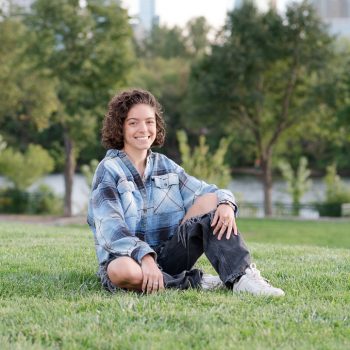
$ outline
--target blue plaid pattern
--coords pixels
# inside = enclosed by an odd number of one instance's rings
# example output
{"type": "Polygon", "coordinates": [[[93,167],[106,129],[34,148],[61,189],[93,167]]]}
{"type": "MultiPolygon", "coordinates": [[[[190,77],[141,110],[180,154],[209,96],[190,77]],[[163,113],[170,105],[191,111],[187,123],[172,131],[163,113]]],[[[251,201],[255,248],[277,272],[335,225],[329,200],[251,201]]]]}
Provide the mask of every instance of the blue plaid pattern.
{"type": "Polygon", "coordinates": [[[214,185],[210,185],[186,173],[183,168],[162,154],[149,151],[144,177],[141,177],[124,151],[111,149],[97,167],[94,177],[89,201],[87,221],[94,235],[97,256],[100,266],[114,256],[128,256],[140,263],[143,256],[150,253],[156,257],[155,248],[170,238],[177,232],[180,222],[197,197],[207,193],[216,193],[218,197],[218,204],[222,202],[229,202],[235,205],[234,195],[230,191],[219,189],[214,185]]]}

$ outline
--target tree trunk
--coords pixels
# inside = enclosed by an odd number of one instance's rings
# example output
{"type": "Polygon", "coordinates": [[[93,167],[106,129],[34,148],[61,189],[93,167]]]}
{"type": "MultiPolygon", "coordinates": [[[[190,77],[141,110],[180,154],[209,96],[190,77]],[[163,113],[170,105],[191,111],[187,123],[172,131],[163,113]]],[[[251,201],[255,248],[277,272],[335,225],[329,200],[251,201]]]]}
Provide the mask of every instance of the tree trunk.
{"type": "Polygon", "coordinates": [[[73,181],[75,170],[76,164],[74,152],[74,142],[71,138],[67,130],[64,130],[64,136],[65,158],[64,176],[65,186],[64,211],[64,215],[68,217],[72,217],[72,199],[73,181]]]}
{"type": "Polygon", "coordinates": [[[267,154],[262,157],[261,158],[261,164],[263,180],[264,194],[264,210],[265,216],[271,216],[272,214],[272,169],[271,165],[272,159],[272,155],[269,151],[267,154]]]}

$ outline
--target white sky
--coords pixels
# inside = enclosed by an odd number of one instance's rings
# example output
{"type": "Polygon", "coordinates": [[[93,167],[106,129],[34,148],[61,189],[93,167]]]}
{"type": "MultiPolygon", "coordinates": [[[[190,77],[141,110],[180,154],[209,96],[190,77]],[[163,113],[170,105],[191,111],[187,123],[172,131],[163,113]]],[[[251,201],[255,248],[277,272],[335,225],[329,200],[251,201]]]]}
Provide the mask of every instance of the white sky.
{"type": "MultiPolygon", "coordinates": [[[[219,27],[223,25],[225,21],[227,11],[232,9],[234,4],[234,0],[156,0],[156,14],[160,16],[160,23],[169,25],[170,26],[177,25],[182,26],[191,18],[200,16],[204,16],[212,26],[219,27]]],[[[130,16],[138,13],[139,0],[122,0],[124,7],[128,8],[130,16]]],[[[285,4],[293,0],[277,0],[278,8],[279,10],[283,11],[285,4]]]]}

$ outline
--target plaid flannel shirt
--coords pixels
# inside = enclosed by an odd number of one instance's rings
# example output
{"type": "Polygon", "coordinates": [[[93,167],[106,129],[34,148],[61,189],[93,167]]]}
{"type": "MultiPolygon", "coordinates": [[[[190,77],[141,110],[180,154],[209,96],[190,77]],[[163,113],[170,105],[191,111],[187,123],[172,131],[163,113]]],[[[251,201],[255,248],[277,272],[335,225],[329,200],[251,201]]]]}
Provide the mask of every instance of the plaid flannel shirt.
{"type": "Polygon", "coordinates": [[[219,189],[214,185],[210,185],[186,173],[183,168],[162,154],[149,151],[143,179],[138,172],[124,151],[111,149],[97,167],[94,177],[89,201],[87,221],[94,235],[97,258],[101,265],[114,255],[123,256],[129,256],[139,263],[145,254],[152,254],[156,257],[154,248],[175,234],[182,219],[197,197],[207,193],[216,193],[218,197],[218,204],[225,202],[235,204],[234,196],[230,191],[219,189]]]}

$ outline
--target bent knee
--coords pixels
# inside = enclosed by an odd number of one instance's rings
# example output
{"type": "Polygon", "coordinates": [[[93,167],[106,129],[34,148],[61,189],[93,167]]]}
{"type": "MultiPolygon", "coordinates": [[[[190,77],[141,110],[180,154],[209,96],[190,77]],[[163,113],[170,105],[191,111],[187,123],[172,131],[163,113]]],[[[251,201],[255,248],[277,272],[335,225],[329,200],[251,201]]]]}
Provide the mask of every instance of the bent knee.
{"type": "Polygon", "coordinates": [[[140,267],[132,258],[126,257],[120,257],[110,262],[108,266],[107,271],[108,276],[112,283],[120,287],[125,288],[142,285],[142,272],[140,267]]]}

